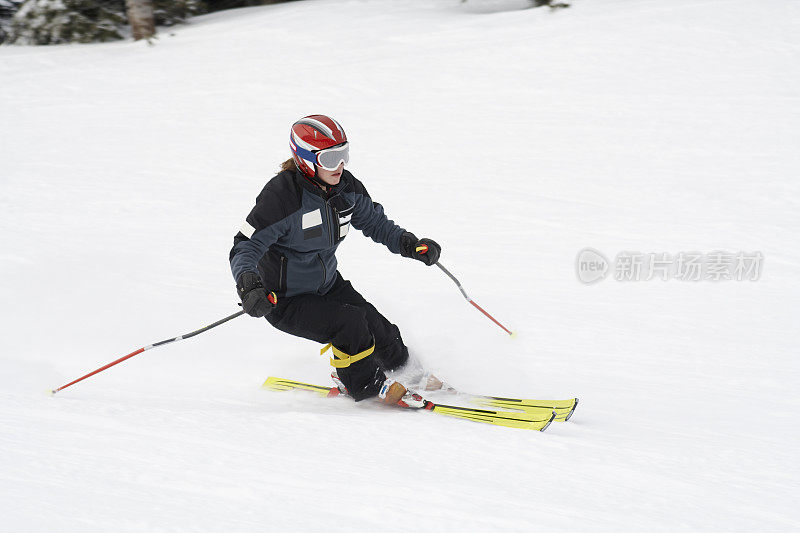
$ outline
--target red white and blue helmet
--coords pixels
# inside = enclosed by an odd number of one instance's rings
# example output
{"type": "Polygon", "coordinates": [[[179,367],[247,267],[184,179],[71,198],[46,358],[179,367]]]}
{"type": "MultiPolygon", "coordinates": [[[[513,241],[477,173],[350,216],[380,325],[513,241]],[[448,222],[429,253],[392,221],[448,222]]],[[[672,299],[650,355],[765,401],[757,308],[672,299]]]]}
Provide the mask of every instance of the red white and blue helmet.
{"type": "Polygon", "coordinates": [[[347,164],[349,160],[349,146],[345,132],[339,123],[327,115],[311,115],[298,120],[292,125],[290,133],[290,147],[294,161],[299,169],[307,176],[313,178],[316,174],[317,166],[330,170],[335,170],[342,162],[347,164]]]}

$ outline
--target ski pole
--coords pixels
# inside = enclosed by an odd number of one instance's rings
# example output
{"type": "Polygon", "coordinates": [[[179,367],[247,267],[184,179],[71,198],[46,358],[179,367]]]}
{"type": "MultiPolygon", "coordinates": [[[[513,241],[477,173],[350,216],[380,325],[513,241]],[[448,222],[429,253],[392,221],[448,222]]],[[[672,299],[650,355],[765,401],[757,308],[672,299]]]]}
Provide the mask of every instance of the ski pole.
{"type": "Polygon", "coordinates": [[[147,350],[192,337],[209,330],[215,327],[244,314],[243,310],[235,313],[209,325],[190,333],[151,344],[137,350],[81,377],[67,384],[52,390],[50,394],[54,394],[74,384],[105,370],[126,360],[147,350]]]}
{"type": "MultiPolygon", "coordinates": [[[[442,265],[438,260],[435,264],[439,268],[455,283],[462,294],[467,301],[502,329],[513,338],[517,334],[511,331],[504,326],[480,306],[470,298],[457,278],[442,265]]],[[[423,244],[417,247],[416,251],[420,253],[426,253],[428,250],[428,246],[423,244]]]]}

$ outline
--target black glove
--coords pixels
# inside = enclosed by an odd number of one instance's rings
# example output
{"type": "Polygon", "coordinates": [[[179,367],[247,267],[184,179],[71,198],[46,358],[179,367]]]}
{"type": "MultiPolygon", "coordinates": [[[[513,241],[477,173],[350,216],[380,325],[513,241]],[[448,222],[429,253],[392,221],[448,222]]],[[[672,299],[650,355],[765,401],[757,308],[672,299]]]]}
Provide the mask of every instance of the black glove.
{"type": "Polygon", "coordinates": [[[435,264],[439,259],[441,252],[441,247],[435,241],[425,238],[418,240],[414,234],[406,232],[401,237],[401,255],[407,257],[419,260],[429,266],[435,264]]]}
{"type": "Polygon", "coordinates": [[[251,272],[243,272],[237,281],[237,291],[242,301],[243,310],[252,317],[263,317],[268,315],[275,307],[277,303],[277,298],[274,292],[267,293],[257,273],[251,272]]]}

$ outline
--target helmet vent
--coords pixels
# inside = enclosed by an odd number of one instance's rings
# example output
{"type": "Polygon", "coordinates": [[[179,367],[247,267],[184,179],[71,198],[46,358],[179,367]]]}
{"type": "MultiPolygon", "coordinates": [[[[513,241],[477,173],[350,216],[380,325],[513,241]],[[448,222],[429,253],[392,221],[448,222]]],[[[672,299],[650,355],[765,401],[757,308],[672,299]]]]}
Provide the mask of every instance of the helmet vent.
{"type": "Polygon", "coordinates": [[[295,124],[300,124],[309,126],[314,129],[314,134],[316,138],[318,132],[330,139],[334,139],[333,131],[327,126],[323,123],[319,121],[309,118],[305,118],[300,120],[295,124]]]}

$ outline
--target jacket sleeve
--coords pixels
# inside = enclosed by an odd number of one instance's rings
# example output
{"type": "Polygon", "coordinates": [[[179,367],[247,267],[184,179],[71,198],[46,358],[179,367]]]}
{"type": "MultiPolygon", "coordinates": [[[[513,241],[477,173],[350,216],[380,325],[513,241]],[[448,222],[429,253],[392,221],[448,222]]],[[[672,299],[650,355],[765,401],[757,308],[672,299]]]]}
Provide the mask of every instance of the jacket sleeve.
{"type": "Polygon", "coordinates": [[[289,219],[285,211],[285,207],[275,195],[265,190],[258,198],[255,206],[250,212],[240,230],[234,238],[234,244],[230,252],[229,259],[234,280],[238,280],[241,274],[248,271],[258,273],[258,264],[261,258],[278,239],[289,232],[289,219]]]}
{"type": "Polygon", "coordinates": [[[399,254],[401,250],[400,239],[405,230],[386,217],[381,204],[373,202],[362,183],[356,180],[355,187],[355,206],[351,220],[352,226],[359,230],[376,242],[381,243],[388,247],[391,252],[399,254]]]}

